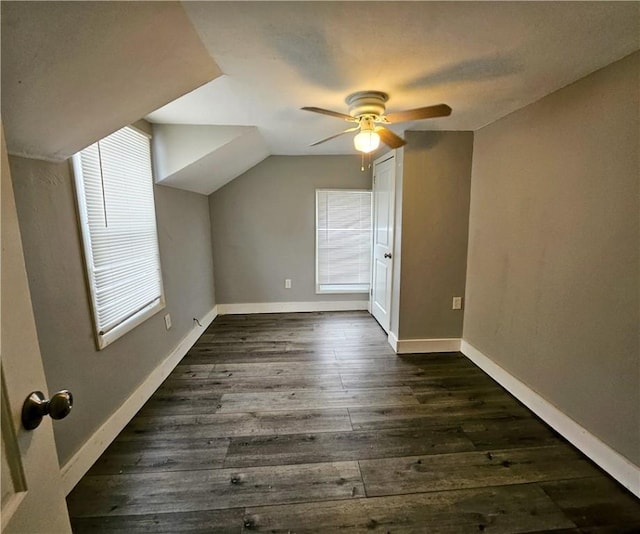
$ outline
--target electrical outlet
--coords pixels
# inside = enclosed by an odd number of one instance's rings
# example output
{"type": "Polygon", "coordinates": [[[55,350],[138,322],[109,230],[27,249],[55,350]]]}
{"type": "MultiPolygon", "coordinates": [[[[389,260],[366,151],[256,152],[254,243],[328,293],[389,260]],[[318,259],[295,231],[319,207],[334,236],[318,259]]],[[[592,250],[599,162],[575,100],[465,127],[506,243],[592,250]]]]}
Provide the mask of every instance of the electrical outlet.
{"type": "Polygon", "coordinates": [[[453,297],[452,305],[452,309],[455,310],[460,310],[462,307],[462,297],[453,297]]]}
{"type": "Polygon", "coordinates": [[[167,330],[168,330],[172,327],[171,318],[170,314],[166,314],[164,317],[165,325],[167,330]]]}
{"type": "Polygon", "coordinates": [[[292,286],[291,279],[285,279],[285,288],[287,289],[291,289],[292,286]]]}

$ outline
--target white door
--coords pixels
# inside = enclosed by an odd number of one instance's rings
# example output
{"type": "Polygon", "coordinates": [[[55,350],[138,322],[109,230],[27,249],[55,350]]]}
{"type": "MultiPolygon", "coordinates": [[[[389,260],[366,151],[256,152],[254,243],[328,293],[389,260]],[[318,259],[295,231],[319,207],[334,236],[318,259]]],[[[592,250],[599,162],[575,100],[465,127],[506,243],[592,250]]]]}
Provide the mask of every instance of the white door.
{"type": "Polygon", "coordinates": [[[390,322],[390,310],[392,283],[392,279],[395,193],[395,153],[384,155],[374,162],[373,181],[373,249],[371,302],[370,306],[372,314],[387,333],[389,332],[390,322]]]}
{"type": "Polygon", "coordinates": [[[0,232],[2,247],[0,255],[0,321],[1,419],[1,492],[1,534],[64,534],[71,533],[50,418],[46,416],[38,429],[26,431],[21,424],[22,403],[32,391],[47,392],[28,287],[4,138],[1,134],[1,201],[0,232]]]}

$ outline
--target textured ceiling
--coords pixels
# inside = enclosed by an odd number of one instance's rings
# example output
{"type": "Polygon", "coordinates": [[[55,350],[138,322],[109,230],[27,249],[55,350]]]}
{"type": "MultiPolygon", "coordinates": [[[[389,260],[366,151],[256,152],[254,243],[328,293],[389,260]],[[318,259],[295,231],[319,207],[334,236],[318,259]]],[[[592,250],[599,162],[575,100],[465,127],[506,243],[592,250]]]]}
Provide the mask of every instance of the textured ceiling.
{"type": "Polygon", "coordinates": [[[640,48],[640,2],[183,2],[183,6],[213,59],[225,75],[147,116],[151,121],[161,123],[257,126],[271,154],[354,154],[351,134],[310,149],[310,143],[348,127],[342,120],[301,111],[301,106],[316,106],[346,112],[345,97],[353,91],[373,89],[389,92],[388,112],[447,102],[453,109],[451,117],[394,125],[397,134],[409,129],[475,130],[640,48]]]}
{"type": "Polygon", "coordinates": [[[2,90],[2,117],[9,153],[43,159],[62,160],[101,138],[218,76],[220,71],[203,46],[179,2],[3,2],[1,6],[2,90]]]}

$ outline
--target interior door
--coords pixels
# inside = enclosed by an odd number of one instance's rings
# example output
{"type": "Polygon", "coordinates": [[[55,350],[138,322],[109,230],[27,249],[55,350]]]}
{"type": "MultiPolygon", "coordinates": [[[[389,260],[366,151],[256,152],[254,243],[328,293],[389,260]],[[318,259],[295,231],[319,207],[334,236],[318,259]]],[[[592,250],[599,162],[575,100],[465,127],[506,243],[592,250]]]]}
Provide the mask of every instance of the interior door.
{"type": "Polygon", "coordinates": [[[390,322],[390,310],[392,283],[393,250],[395,194],[395,154],[391,153],[384,156],[374,162],[373,179],[373,248],[371,301],[370,306],[372,314],[387,333],[389,332],[390,322]]]}
{"type": "Polygon", "coordinates": [[[46,416],[38,429],[26,431],[21,424],[22,403],[32,391],[47,392],[31,304],[4,137],[0,133],[1,155],[1,181],[0,233],[2,248],[0,254],[0,322],[1,426],[1,492],[1,534],[31,534],[48,533],[64,534],[71,533],[50,418],[46,416]]]}

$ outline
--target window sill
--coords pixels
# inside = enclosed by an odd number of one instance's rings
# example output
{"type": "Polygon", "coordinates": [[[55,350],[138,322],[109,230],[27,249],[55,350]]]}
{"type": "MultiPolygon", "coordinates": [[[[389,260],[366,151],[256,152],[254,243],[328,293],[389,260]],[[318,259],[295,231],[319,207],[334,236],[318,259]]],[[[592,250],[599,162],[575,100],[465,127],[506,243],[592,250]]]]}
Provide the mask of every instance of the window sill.
{"type": "Polygon", "coordinates": [[[359,284],[344,285],[332,284],[324,284],[320,286],[316,286],[316,294],[362,294],[369,293],[370,289],[368,283],[367,285],[359,284]]]}
{"type": "Polygon", "coordinates": [[[105,333],[96,332],[96,338],[98,350],[102,350],[109,345],[135,328],[160,311],[165,308],[165,303],[164,296],[161,297],[147,306],[112,329],[105,333]]]}

